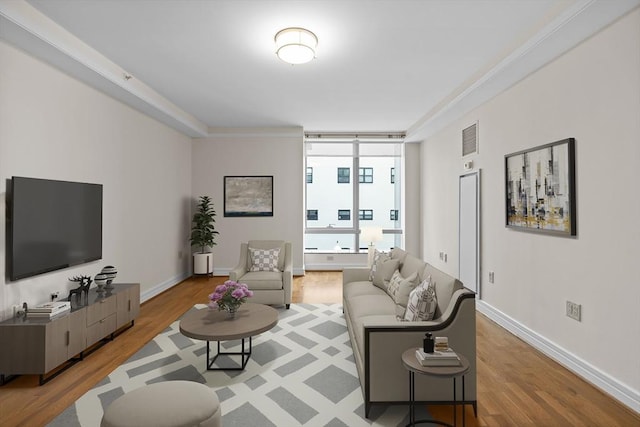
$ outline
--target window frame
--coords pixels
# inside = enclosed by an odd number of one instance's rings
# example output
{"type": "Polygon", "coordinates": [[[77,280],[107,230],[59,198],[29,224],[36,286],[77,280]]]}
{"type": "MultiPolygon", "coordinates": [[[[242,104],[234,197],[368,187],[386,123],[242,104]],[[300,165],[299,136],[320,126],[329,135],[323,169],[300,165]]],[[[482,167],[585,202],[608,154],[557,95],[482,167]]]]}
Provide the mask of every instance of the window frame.
{"type": "Polygon", "coordinates": [[[338,167],[337,170],[337,183],[340,184],[349,184],[350,182],[350,171],[351,169],[347,167],[338,167]],[[346,175],[344,174],[341,175],[340,171],[346,171],[347,173],[346,175]],[[344,181],[345,176],[346,177],[346,181],[344,181]]]}

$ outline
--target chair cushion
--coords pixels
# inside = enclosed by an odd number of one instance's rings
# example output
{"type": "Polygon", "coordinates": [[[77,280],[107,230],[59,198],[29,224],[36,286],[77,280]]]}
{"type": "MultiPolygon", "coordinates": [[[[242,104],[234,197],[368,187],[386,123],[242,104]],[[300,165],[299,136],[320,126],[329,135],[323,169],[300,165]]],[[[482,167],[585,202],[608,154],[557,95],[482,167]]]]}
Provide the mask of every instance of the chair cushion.
{"type": "Polygon", "coordinates": [[[269,271],[273,272],[280,271],[278,265],[280,248],[264,249],[260,249],[249,247],[249,251],[251,262],[251,267],[250,271],[254,272],[261,271],[269,271]]]}
{"type": "Polygon", "coordinates": [[[262,271],[256,272],[249,272],[239,278],[238,281],[247,285],[252,290],[278,290],[283,289],[283,283],[282,272],[262,271]]]}

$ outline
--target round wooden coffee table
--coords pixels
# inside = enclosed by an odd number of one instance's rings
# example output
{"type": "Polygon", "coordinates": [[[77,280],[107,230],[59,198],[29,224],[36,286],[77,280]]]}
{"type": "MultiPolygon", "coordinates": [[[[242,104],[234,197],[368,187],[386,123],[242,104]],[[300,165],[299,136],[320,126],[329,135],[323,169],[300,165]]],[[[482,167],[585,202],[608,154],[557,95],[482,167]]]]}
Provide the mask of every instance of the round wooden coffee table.
{"type": "Polygon", "coordinates": [[[251,356],[252,344],[252,337],[273,328],[278,323],[278,312],[273,308],[262,304],[246,303],[240,306],[234,318],[229,318],[227,312],[208,308],[188,312],[180,321],[180,331],[183,335],[195,339],[207,341],[207,370],[243,370],[251,356]],[[241,367],[227,368],[214,367],[215,362],[219,355],[241,355],[241,367]],[[222,352],[220,348],[220,341],[242,340],[242,348],[240,352],[222,352]],[[212,359],[210,355],[210,341],[217,341],[217,353],[212,359]],[[249,344],[248,349],[245,349],[245,341],[248,337],[249,344]]]}

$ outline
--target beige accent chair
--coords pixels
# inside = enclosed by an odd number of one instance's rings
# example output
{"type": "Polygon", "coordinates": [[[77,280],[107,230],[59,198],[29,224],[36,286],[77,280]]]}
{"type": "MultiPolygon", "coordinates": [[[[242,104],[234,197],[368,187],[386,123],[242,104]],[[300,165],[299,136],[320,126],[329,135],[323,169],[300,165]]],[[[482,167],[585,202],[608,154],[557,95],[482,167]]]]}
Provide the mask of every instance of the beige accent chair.
{"type": "Polygon", "coordinates": [[[254,292],[251,302],[272,305],[285,305],[287,309],[290,307],[292,295],[292,282],[293,278],[292,267],[292,254],[291,243],[280,240],[251,240],[246,243],[241,243],[240,258],[238,265],[229,272],[229,279],[238,282],[247,284],[250,290],[254,292]],[[252,263],[249,248],[260,249],[270,249],[279,248],[278,271],[251,271],[252,263]]]}

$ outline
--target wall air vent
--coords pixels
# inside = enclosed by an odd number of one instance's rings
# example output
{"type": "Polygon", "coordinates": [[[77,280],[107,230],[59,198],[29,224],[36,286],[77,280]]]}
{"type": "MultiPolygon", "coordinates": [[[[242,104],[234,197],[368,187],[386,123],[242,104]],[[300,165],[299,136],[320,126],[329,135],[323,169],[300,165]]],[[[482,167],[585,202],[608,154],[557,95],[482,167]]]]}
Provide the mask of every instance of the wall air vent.
{"type": "Polygon", "coordinates": [[[476,123],[462,130],[462,157],[473,154],[478,152],[478,140],[477,123],[476,123]]]}

